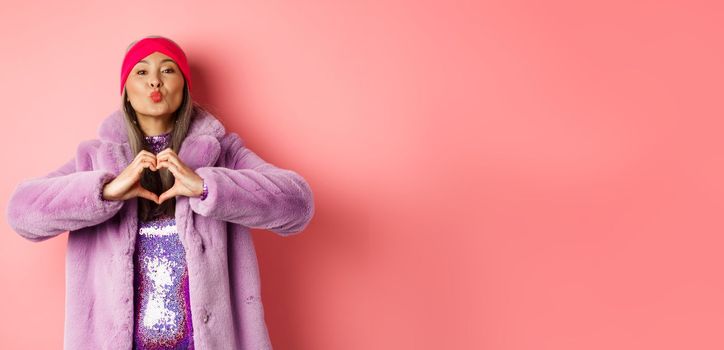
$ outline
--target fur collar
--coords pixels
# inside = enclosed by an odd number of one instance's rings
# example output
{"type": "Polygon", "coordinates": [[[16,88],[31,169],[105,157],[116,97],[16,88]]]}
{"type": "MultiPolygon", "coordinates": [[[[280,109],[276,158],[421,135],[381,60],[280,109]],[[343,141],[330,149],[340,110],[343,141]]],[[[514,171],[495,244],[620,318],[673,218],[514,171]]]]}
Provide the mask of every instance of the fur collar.
{"type": "MultiPolygon", "coordinates": [[[[226,130],[220,121],[208,111],[201,109],[197,109],[198,113],[193,116],[187,135],[182,144],[178,156],[185,164],[194,170],[200,167],[213,166],[218,160],[220,153],[220,140],[226,134],[226,130]]],[[[101,142],[100,151],[113,155],[114,164],[108,165],[118,175],[135,157],[131,152],[125,125],[123,112],[121,109],[117,109],[104,119],[98,129],[99,138],[101,142]]]]}

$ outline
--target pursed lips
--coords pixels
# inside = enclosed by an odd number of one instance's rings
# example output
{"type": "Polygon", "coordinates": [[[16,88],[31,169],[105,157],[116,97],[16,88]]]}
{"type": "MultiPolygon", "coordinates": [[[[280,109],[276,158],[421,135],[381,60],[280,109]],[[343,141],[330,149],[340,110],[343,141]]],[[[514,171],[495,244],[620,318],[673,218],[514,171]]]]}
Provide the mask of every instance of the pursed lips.
{"type": "Polygon", "coordinates": [[[156,102],[160,101],[161,100],[163,96],[161,92],[157,90],[155,90],[149,95],[150,97],[150,98],[156,102]]]}

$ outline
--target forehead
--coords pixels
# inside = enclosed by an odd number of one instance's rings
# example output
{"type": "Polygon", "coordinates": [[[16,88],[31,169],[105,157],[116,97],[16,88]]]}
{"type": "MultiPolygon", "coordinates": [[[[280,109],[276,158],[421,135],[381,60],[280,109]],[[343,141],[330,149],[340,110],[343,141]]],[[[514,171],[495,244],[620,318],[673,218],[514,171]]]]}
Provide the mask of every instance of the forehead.
{"type": "Polygon", "coordinates": [[[160,52],[154,52],[143,58],[143,59],[136,63],[136,65],[143,65],[147,64],[154,65],[158,65],[169,62],[175,64],[175,62],[168,56],[160,52]]]}

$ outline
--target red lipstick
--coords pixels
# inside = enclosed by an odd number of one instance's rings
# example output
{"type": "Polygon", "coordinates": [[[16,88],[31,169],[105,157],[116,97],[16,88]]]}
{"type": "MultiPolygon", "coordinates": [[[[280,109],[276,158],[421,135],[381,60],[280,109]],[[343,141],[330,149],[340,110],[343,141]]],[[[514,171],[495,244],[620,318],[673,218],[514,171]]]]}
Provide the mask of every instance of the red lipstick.
{"type": "Polygon", "coordinates": [[[155,102],[160,102],[162,98],[162,94],[158,90],[154,91],[150,94],[151,99],[155,102]]]}

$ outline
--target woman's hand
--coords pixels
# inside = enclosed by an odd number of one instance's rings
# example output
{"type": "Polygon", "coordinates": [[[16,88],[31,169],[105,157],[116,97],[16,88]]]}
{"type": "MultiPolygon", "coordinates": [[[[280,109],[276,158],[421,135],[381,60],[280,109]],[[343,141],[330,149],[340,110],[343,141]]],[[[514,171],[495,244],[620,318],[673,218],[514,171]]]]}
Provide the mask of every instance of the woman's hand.
{"type": "Polygon", "coordinates": [[[156,194],[142,187],[140,181],[144,168],[149,168],[153,171],[157,171],[157,159],[154,154],[146,150],[142,150],[136,156],[132,162],[115,178],[104,186],[103,191],[103,199],[110,200],[124,200],[135,197],[143,197],[156,203],[160,203],[159,198],[156,194]]]}
{"type": "Polygon", "coordinates": [[[171,148],[167,148],[156,154],[157,168],[167,168],[174,175],[175,179],[174,185],[165,192],[160,195],[158,202],[159,204],[169,198],[172,198],[178,195],[191,196],[200,196],[203,191],[203,179],[190,168],[185,165],[178,157],[176,153],[171,148]]]}

